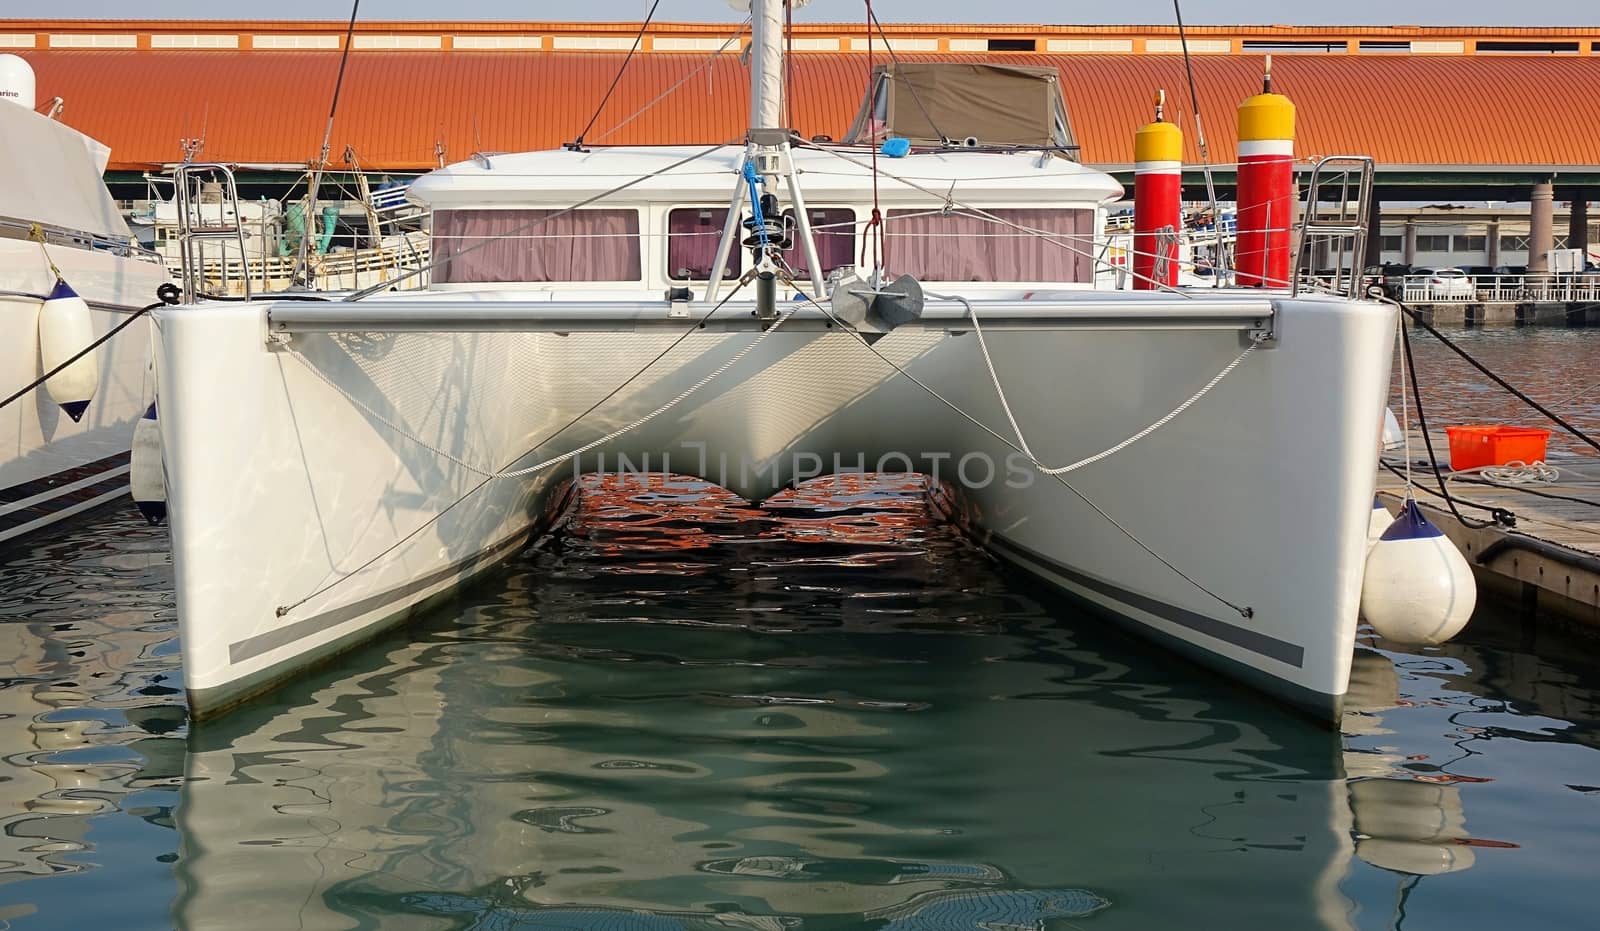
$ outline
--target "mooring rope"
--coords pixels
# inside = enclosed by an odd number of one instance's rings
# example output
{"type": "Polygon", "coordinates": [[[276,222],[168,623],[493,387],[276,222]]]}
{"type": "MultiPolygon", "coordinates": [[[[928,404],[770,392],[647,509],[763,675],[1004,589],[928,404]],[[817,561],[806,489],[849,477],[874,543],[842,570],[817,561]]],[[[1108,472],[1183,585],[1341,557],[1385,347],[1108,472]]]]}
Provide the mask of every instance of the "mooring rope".
{"type": "Polygon", "coordinates": [[[958,295],[944,295],[926,291],[927,296],[937,299],[960,302],[966,309],[979,343],[980,349],[1003,411],[1016,435],[1022,451],[1029,456],[1042,474],[1053,476],[1065,475],[1113,456],[1156,432],[1182,414],[1205,396],[1240,365],[1261,343],[1254,338],[1241,353],[1200,389],[1167,414],[1135,434],[1101,452],[1062,467],[1048,467],[1039,462],[1032,451],[1014,415],[989,351],[976,310],[968,299],[958,295]]]}
{"type": "MultiPolygon", "coordinates": [[[[532,465],[515,470],[490,470],[474,464],[434,445],[384,415],[354,396],[293,348],[289,351],[305,368],[326,385],[367,415],[400,436],[475,474],[494,480],[524,477],[577,458],[641,427],[670,410],[730,369],[756,348],[792,316],[799,305],[793,305],[776,317],[771,326],[763,331],[752,341],[704,377],[649,413],[582,446],[532,465]]],[[[725,304],[753,276],[752,271],[708,315],[725,304]]],[[[688,332],[693,332],[700,327],[695,323],[688,332]]]]}
{"type": "MultiPolygon", "coordinates": [[[[1033,466],[1043,471],[1044,465],[1017,442],[1007,438],[921,380],[898,362],[881,351],[854,328],[834,315],[831,310],[805,292],[790,274],[784,280],[798,291],[799,297],[819,311],[837,326],[854,337],[862,346],[949,410],[1012,450],[1025,456],[1033,466]]],[[[1238,604],[1218,594],[1162,556],[1061,475],[1044,472],[1081,501],[1136,546],[1184,581],[1212,599],[1248,619],[1254,616],[1253,607],[1238,604]]]]}
{"type": "Polygon", "coordinates": [[[107,332],[90,343],[83,349],[20,389],[0,401],[0,409],[10,405],[34,390],[115,336],[151,310],[167,305],[166,301],[157,301],[134,312],[107,332]]]}
{"type": "MultiPolygon", "coordinates": [[[[528,474],[528,470],[501,470],[487,471],[441,450],[381,415],[340,388],[296,352],[303,365],[370,416],[402,436],[482,477],[480,481],[426,520],[349,572],[290,603],[278,606],[275,613],[280,618],[314,598],[326,593],[353,578],[424,531],[491,482],[515,474],[528,474]]],[[[725,297],[698,318],[691,321],[679,336],[625,379],[562,426],[510,460],[514,463],[531,454],[578,424],[624,390],[701,328],[738,293],[751,277],[748,273],[725,297]]],[[[611,438],[639,426],[669,409],[729,368],[750,351],[784,320],[793,314],[795,308],[791,308],[749,346],[718,370],[655,412],[614,433],[611,438]]],[[[580,450],[576,450],[529,469],[548,468],[551,464],[570,459],[608,440],[603,438],[580,450]]]]}

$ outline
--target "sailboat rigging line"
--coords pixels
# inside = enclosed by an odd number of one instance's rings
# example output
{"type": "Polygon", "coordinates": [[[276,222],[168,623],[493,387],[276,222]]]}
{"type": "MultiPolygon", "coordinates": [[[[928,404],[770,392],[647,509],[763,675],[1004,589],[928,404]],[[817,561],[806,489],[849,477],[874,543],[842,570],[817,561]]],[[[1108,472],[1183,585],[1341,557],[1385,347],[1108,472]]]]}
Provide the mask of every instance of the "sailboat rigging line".
{"type": "MultiPolygon", "coordinates": [[[[471,472],[490,479],[503,479],[525,477],[578,457],[636,429],[668,411],[732,367],[763,341],[795,312],[796,307],[790,307],[749,344],[699,381],[651,412],[587,444],[530,466],[514,470],[490,470],[473,464],[431,444],[427,441],[413,434],[356,398],[298,353],[293,353],[308,370],[356,407],[397,434],[451,462],[471,472]]],[[[690,333],[699,328],[697,322],[675,342],[674,346],[690,333]]],[[[727,302],[725,297],[718,307],[727,302]]],[[[729,296],[738,292],[736,287],[729,296]]]]}
{"type": "MultiPolygon", "coordinates": [[[[1419,382],[1416,374],[1409,331],[1402,323],[1400,328],[1401,336],[1403,373],[1409,380],[1417,412],[1419,427],[1440,492],[1453,516],[1464,526],[1473,529],[1482,529],[1496,526],[1500,521],[1498,513],[1493,515],[1495,519],[1487,522],[1472,520],[1461,514],[1442,475],[1423,406],[1419,382]]],[[[1407,477],[1409,490],[1410,473],[1409,432],[1407,427],[1407,477]]],[[[1402,393],[1406,387],[1402,384],[1402,393]]]]}
{"type": "Polygon", "coordinates": [[[453,261],[457,258],[493,244],[500,238],[514,236],[571,213],[700,159],[738,143],[732,141],[709,146],[665,166],[632,178],[624,183],[586,198],[568,207],[534,219],[506,231],[502,237],[489,238],[446,256],[432,260],[428,264],[409,270],[398,276],[354,292],[339,300],[347,302],[358,301],[375,293],[392,289],[398,284],[453,261]]]}
{"type": "MultiPolygon", "coordinates": [[[[323,594],[354,577],[400,547],[431,526],[488,484],[501,476],[495,473],[487,473],[431,445],[396,425],[335,385],[302,358],[301,362],[317,376],[359,407],[399,435],[458,464],[483,478],[455,500],[387,547],[375,554],[356,568],[289,604],[278,606],[275,616],[282,617],[310,600],[323,594]]],[[[706,312],[690,322],[681,334],[632,374],[559,428],[547,434],[533,445],[509,460],[508,465],[518,461],[551,442],[579,423],[615,397],[679,346],[692,334],[698,331],[752,279],[748,272],[729,293],[706,312]]],[[[794,312],[792,308],[784,317],[774,323],[772,329],[794,312]]],[[[766,337],[764,332],[756,342],[766,337]]],[[[648,416],[659,416],[659,411],[648,416]]],[[[582,453],[569,453],[568,457],[582,453]]]]}
{"type": "MultiPolygon", "coordinates": [[[[871,353],[948,409],[1014,451],[1026,456],[1035,467],[1043,469],[1042,463],[1022,446],[1004,436],[918,378],[902,365],[879,350],[853,327],[836,317],[831,310],[802,290],[792,276],[788,276],[786,283],[797,290],[799,297],[820,312],[841,329],[850,334],[871,353]]],[[[1156,552],[1101,507],[1059,474],[1049,476],[1081,501],[1135,545],[1183,580],[1210,598],[1248,619],[1254,616],[1253,607],[1240,605],[1216,593],[1156,552]]]]}
{"type": "Polygon", "coordinates": [[[290,280],[298,280],[309,261],[309,250],[312,237],[317,194],[323,172],[327,165],[330,152],[332,130],[339,100],[342,92],[342,84],[353,43],[353,33],[357,21],[360,0],[353,0],[351,13],[344,41],[323,140],[317,164],[312,174],[308,189],[306,215],[306,229],[290,280]]]}
{"type": "Polygon", "coordinates": [[[614,92],[641,44],[646,31],[652,20],[661,0],[654,0],[649,9],[645,18],[641,23],[639,29],[629,50],[607,90],[586,125],[573,142],[567,145],[572,148],[581,149],[584,144],[585,137],[593,126],[614,92]]]}
{"type": "Polygon", "coordinates": [[[1395,306],[1444,345],[1498,385],[1584,443],[1600,452],[1600,442],[1512,385],[1434,327],[1424,318],[1403,302],[1384,297],[1378,299],[1395,306]]]}
{"type": "MultiPolygon", "coordinates": [[[[1400,396],[1402,409],[1400,423],[1402,434],[1404,450],[1406,497],[1412,501],[1414,485],[1412,473],[1412,457],[1408,402],[1406,390],[1406,371],[1409,366],[1409,354],[1403,350],[1401,351],[1400,396]]],[[[1403,314],[1396,314],[1396,321],[1399,341],[1405,341],[1405,319],[1403,314]]]]}
{"type": "MultiPolygon", "coordinates": [[[[1494,517],[1494,522],[1507,527],[1515,527],[1517,522],[1517,515],[1512,510],[1457,497],[1454,502],[1459,505],[1474,508],[1488,512],[1494,517]]],[[[1409,481],[1408,471],[1396,466],[1390,459],[1382,458],[1379,465],[1398,478],[1409,481]]],[[[1445,498],[1442,494],[1424,485],[1417,485],[1412,489],[1439,498],[1445,498]]]]}
{"type": "MultiPolygon", "coordinates": [[[[943,134],[933,119],[930,112],[925,105],[917,89],[914,81],[907,81],[906,87],[919,110],[933,132],[941,141],[941,145],[950,145],[954,142],[943,134]]],[[[900,69],[901,65],[896,52],[885,32],[880,20],[875,14],[869,1],[867,5],[867,13],[871,24],[876,30],[883,42],[897,71],[900,69]]]]}
{"type": "Polygon", "coordinates": [[[654,107],[704,70],[736,43],[750,23],[748,16],[740,26],[725,39],[721,46],[714,51],[696,67],[626,118],[613,125],[594,139],[594,144],[598,144],[624,127],[654,107]]]}
{"type": "MultiPolygon", "coordinates": [[[[1088,258],[1092,264],[1097,264],[1119,273],[1125,272],[1124,268],[1107,262],[1104,257],[1090,250],[1058,240],[1041,231],[1025,227],[955,198],[953,190],[938,192],[891,172],[883,172],[882,176],[935,198],[949,205],[969,212],[975,216],[1034,237],[1076,255],[1088,258]]],[[[797,140],[797,146],[829,154],[859,168],[872,170],[875,187],[879,172],[875,165],[869,165],[832,148],[797,140]]],[[[1146,276],[1135,276],[1150,283],[1157,290],[1192,300],[1196,295],[1146,276]]]]}
{"type": "MultiPolygon", "coordinates": [[[[865,265],[869,238],[872,244],[874,261],[872,279],[876,282],[878,271],[884,268],[884,235],[882,214],[880,208],[878,155],[880,144],[870,129],[877,104],[874,80],[875,67],[872,22],[874,18],[871,0],[865,0],[866,23],[868,112],[867,120],[871,157],[872,206],[869,220],[863,232],[862,255],[861,265],[865,265]]],[[[887,110],[883,130],[887,133],[887,110]]]]}
{"type": "Polygon", "coordinates": [[[976,310],[967,298],[957,295],[944,295],[925,291],[926,296],[941,300],[960,302],[965,307],[978,340],[979,346],[1002,408],[1024,452],[1042,474],[1053,476],[1069,474],[1089,465],[1105,460],[1158,431],[1198,402],[1241,364],[1261,343],[1254,338],[1242,352],[1205,385],[1167,414],[1126,439],[1096,454],[1062,467],[1047,467],[1040,462],[1030,448],[1013,413],[989,351],[976,310]]]}
{"type": "MultiPolygon", "coordinates": [[[[1202,170],[1212,217],[1216,219],[1217,242],[1216,257],[1218,272],[1227,270],[1227,259],[1223,245],[1223,234],[1220,219],[1222,215],[1217,195],[1204,132],[1199,99],[1192,60],[1181,10],[1181,0],[1174,0],[1175,15],[1195,123],[1197,148],[1202,164],[1202,170]]],[[[1219,286],[1223,276],[1219,274],[1212,279],[1219,286]]]]}
{"type": "Polygon", "coordinates": [[[784,37],[785,41],[785,51],[783,65],[782,99],[783,103],[783,122],[785,127],[793,127],[792,93],[793,89],[792,73],[794,56],[793,41],[793,0],[783,0],[785,19],[784,37]]]}

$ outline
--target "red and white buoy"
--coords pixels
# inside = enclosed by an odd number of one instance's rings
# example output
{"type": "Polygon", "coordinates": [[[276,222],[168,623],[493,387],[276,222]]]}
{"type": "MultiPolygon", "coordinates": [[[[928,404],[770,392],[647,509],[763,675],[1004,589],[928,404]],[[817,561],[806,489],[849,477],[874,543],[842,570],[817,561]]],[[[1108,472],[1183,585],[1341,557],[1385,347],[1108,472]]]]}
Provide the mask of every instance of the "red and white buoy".
{"type": "Polygon", "coordinates": [[[1246,99],[1238,108],[1237,232],[1235,250],[1236,283],[1245,286],[1282,288],[1289,285],[1291,262],[1291,230],[1294,208],[1293,145],[1296,109],[1286,96],[1271,92],[1271,59],[1268,55],[1262,93],[1246,99]]]}
{"type": "Polygon", "coordinates": [[[1181,204],[1181,164],[1183,137],[1176,125],[1164,121],[1164,94],[1164,90],[1157,95],[1154,121],[1139,128],[1135,138],[1133,289],[1153,290],[1177,283],[1178,234],[1182,227],[1181,204]]]}

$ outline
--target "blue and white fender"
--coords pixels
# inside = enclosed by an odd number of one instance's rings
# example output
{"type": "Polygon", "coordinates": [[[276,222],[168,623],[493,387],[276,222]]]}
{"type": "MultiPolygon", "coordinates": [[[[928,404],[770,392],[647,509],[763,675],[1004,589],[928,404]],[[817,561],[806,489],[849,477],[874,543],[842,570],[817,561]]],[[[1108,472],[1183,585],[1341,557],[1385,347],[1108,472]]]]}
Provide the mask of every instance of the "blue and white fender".
{"type": "MultiPolygon", "coordinates": [[[[49,372],[92,344],[95,338],[90,310],[86,302],[63,280],[59,278],[41,308],[38,323],[39,348],[43,370],[49,372]]],[[[45,382],[45,387],[51,399],[60,406],[74,422],[80,421],[98,387],[98,350],[88,352],[45,382]]]]}
{"type": "Polygon", "coordinates": [[[161,524],[166,518],[167,508],[162,457],[161,438],[157,418],[157,405],[153,402],[135,425],[130,458],[130,487],[131,495],[140,512],[152,526],[161,524]]]}
{"type": "Polygon", "coordinates": [[[1365,568],[1361,600],[1362,615],[1381,636],[1398,643],[1413,645],[1436,645],[1447,642],[1464,628],[1476,604],[1476,584],[1469,564],[1451,541],[1422,515],[1414,500],[1407,500],[1394,520],[1370,550],[1365,568]]]}

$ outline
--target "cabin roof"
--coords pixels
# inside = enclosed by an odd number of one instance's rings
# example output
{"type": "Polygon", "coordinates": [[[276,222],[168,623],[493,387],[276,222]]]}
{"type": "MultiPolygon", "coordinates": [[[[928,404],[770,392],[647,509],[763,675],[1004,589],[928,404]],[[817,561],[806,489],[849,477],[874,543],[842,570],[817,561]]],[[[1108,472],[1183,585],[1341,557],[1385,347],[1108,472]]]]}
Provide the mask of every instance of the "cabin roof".
{"type": "MultiPolygon", "coordinates": [[[[446,166],[415,181],[408,195],[419,204],[436,207],[553,205],[564,207],[638,179],[643,179],[595,206],[663,202],[726,202],[731,196],[745,149],[726,145],[682,165],[673,165],[706,150],[702,146],[596,148],[589,151],[556,150],[487,156],[446,166]]],[[[912,154],[902,158],[879,157],[878,200],[887,204],[925,203],[948,196],[958,201],[1091,204],[1109,203],[1123,197],[1122,185],[1108,175],[1047,153],[942,151],[912,154]]],[[[868,149],[796,150],[793,155],[808,203],[873,200],[872,154],[868,149]]]]}

